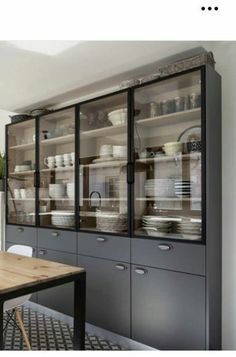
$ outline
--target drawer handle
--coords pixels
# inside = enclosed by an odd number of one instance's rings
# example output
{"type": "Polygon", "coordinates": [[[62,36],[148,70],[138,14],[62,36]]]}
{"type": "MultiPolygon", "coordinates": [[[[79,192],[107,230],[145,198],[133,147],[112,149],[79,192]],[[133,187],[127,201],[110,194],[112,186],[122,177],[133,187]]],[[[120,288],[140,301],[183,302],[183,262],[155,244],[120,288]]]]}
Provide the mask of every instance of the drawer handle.
{"type": "Polygon", "coordinates": [[[135,271],[137,274],[142,275],[147,274],[148,271],[145,269],[140,268],[136,268],[135,271]]]}
{"type": "Polygon", "coordinates": [[[24,232],[24,228],[20,227],[18,227],[17,230],[19,233],[22,232],[24,232]]]}
{"type": "Polygon", "coordinates": [[[116,269],[117,269],[121,271],[123,271],[127,269],[127,267],[125,265],[121,264],[117,264],[115,265],[116,269]]]}
{"type": "Polygon", "coordinates": [[[106,240],[106,238],[102,237],[98,237],[97,240],[99,242],[105,242],[106,240]]]}
{"type": "Polygon", "coordinates": [[[45,250],[39,250],[39,255],[46,255],[47,251],[45,250]]]}
{"type": "Polygon", "coordinates": [[[158,248],[163,251],[168,251],[172,249],[173,248],[172,245],[166,244],[160,244],[159,243],[158,248]]]}
{"type": "Polygon", "coordinates": [[[56,237],[60,236],[60,233],[58,232],[52,232],[52,234],[51,232],[52,236],[56,237]]]}

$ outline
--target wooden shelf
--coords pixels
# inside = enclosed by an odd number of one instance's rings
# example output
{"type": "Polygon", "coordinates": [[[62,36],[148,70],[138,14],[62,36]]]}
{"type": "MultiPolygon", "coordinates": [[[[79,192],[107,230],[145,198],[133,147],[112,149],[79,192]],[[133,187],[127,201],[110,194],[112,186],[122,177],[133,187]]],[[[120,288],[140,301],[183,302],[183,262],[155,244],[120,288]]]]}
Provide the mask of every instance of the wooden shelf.
{"type": "Polygon", "coordinates": [[[74,171],[75,167],[73,166],[69,167],[61,167],[52,169],[46,168],[48,169],[41,169],[40,172],[61,172],[74,171]]]}
{"type": "Polygon", "coordinates": [[[45,146],[56,145],[70,143],[72,141],[74,141],[75,135],[73,134],[69,134],[67,135],[61,136],[48,139],[41,140],[40,145],[45,146]]]}
{"type": "Polygon", "coordinates": [[[13,198],[9,198],[9,201],[35,201],[35,198],[24,198],[26,199],[20,198],[19,199],[13,198]]]}
{"type": "Polygon", "coordinates": [[[199,152],[194,153],[186,154],[170,156],[165,155],[158,157],[152,158],[148,158],[138,159],[137,158],[136,163],[140,163],[149,164],[163,162],[189,161],[194,160],[196,161],[201,159],[201,155],[202,154],[199,152]]]}
{"type": "Polygon", "coordinates": [[[155,127],[160,126],[171,125],[177,123],[187,122],[190,121],[199,120],[201,117],[201,108],[195,108],[197,109],[185,110],[187,111],[176,112],[151,118],[147,118],[138,120],[136,120],[136,124],[148,127],[155,127]]]}
{"type": "Polygon", "coordinates": [[[84,201],[99,201],[97,202],[102,201],[127,201],[127,198],[126,197],[122,198],[123,197],[119,198],[99,198],[95,197],[97,198],[93,197],[95,198],[83,198],[79,200],[84,201]]]}
{"type": "Polygon", "coordinates": [[[201,198],[189,197],[185,197],[181,198],[177,197],[138,197],[137,196],[136,201],[165,201],[182,202],[201,202],[201,198]]]}
{"type": "Polygon", "coordinates": [[[80,134],[80,138],[83,139],[99,137],[103,137],[121,134],[126,134],[127,132],[127,124],[123,124],[121,125],[111,126],[97,129],[85,131],[81,131],[80,134]]]}
{"type": "Polygon", "coordinates": [[[16,150],[23,151],[28,150],[35,149],[35,143],[33,142],[31,143],[29,143],[18,145],[13,146],[9,147],[9,150],[16,150]]]}
{"type": "Polygon", "coordinates": [[[99,163],[93,163],[84,165],[80,165],[81,168],[89,168],[94,169],[98,168],[111,167],[117,167],[127,165],[127,161],[121,160],[115,160],[113,161],[106,161],[99,163]]]}
{"type": "Polygon", "coordinates": [[[36,172],[33,170],[29,170],[29,171],[13,172],[9,173],[9,176],[23,176],[32,175],[36,172]]]}
{"type": "Polygon", "coordinates": [[[71,199],[67,197],[61,198],[52,198],[48,197],[46,198],[39,198],[39,201],[74,201],[74,199],[71,199]]]}

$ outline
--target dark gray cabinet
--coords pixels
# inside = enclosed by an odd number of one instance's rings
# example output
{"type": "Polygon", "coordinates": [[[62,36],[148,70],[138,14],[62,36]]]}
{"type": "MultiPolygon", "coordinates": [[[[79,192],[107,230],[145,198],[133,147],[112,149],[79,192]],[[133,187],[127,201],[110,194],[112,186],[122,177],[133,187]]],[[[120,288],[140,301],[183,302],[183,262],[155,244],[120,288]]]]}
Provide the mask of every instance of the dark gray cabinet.
{"type": "Polygon", "coordinates": [[[31,227],[19,226],[11,225],[7,225],[6,228],[6,241],[18,244],[23,244],[35,247],[37,244],[37,229],[31,227]]]}
{"type": "MultiPolygon", "coordinates": [[[[63,109],[42,117],[36,117],[35,125],[25,122],[7,125],[6,168],[7,189],[6,220],[6,244],[25,244],[36,248],[38,257],[68,264],[84,266],[87,272],[87,322],[160,349],[221,349],[221,187],[221,78],[211,66],[204,65],[183,72],[130,88],[121,93],[112,93],[102,98],[77,104],[68,112],[72,126],[68,127],[70,134],[61,136],[61,124],[66,124],[68,120],[63,109]],[[46,157],[60,153],[71,155],[71,166],[48,167],[46,157]],[[37,172],[17,172],[16,167],[30,158],[37,172]],[[47,189],[51,185],[64,182],[63,194],[49,193],[47,189]],[[36,144],[27,145],[19,139],[28,137],[28,123],[33,136],[37,137],[36,144]],[[23,197],[36,186],[35,195],[31,204],[23,197]],[[62,209],[68,210],[66,220],[61,220],[62,209]],[[46,128],[49,136],[42,138],[42,131],[46,128]],[[28,147],[32,153],[28,157],[28,147]]],[[[73,310],[73,286],[67,285],[38,293],[38,303],[71,316],[73,310]]]]}
{"type": "Polygon", "coordinates": [[[204,350],[206,346],[205,341],[205,313],[206,309],[205,302],[205,278],[199,276],[170,271],[159,269],[150,268],[145,266],[133,265],[132,268],[132,338],[143,343],[157,348],[161,350],[204,350]]]}
{"type": "Polygon", "coordinates": [[[87,280],[86,321],[92,324],[130,338],[130,265],[126,263],[121,262],[83,256],[79,256],[78,261],[79,266],[83,266],[86,270],[87,276],[87,280]]]}
{"type": "Polygon", "coordinates": [[[39,228],[38,231],[38,245],[39,247],[43,247],[48,249],[57,250],[64,252],[72,253],[76,254],[77,244],[77,239],[76,232],[72,232],[54,229],[49,229],[39,228]]]}
{"type": "MultiPolygon", "coordinates": [[[[73,308],[74,296],[73,291],[74,293],[73,283],[69,283],[58,287],[52,288],[39,292],[38,293],[38,304],[42,305],[65,314],[73,316],[73,308]]],[[[76,265],[77,261],[75,254],[72,254],[55,251],[42,248],[38,248],[37,254],[38,258],[43,259],[54,261],[61,263],[72,265],[76,265]]]]}
{"type": "Polygon", "coordinates": [[[78,254],[83,255],[98,257],[108,259],[117,260],[126,262],[130,262],[130,238],[126,237],[118,236],[114,236],[103,234],[93,234],[89,233],[79,232],[78,235],[78,254]]]}

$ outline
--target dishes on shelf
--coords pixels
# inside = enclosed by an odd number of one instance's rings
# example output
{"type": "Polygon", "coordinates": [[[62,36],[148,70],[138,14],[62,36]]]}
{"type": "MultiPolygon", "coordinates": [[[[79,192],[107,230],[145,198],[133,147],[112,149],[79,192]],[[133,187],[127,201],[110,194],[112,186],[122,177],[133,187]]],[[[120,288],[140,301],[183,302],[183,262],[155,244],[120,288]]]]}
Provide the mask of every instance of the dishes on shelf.
{"type": "Polygon", "coordinates": [[[53,199],[54,199],[65,198],[66,188],[65,184],[49,184],[49,197],[53,199]]]}
{"type": "Polygon", "coordinates": [[[104,212],[97,212],[96,215],[96,226],[97,230],[101,231],[112,232],[122,232],[127,231],[128,227],[127,215],[114,212],[106,211],[102,211],[104,212]]]}
{"type": "Polygon", "coordinates": [[[127,123],[127,108],[121,108],[121,109],[110,111],[112,112],[108,113],[108,118],[110,122],[111,122],[113,126],[119,125],[123,125],[127,123]]]}
{"type": "Polygon", "coordinates": [[[112,145],[101,145],[99,153],[100,157],[100,158],[104,158],[111,157],[113,152],[113,148],[112,145]]]}
{"type": "Polygon", "coordinates": [[[44,164],[50,169],[58,168],[69,167],[74,166],[75,160],[75,154],[74,152],[70,152],[72,153],[68,153],[54,156],[49,156],[43,160],[44,164]]]}
{"type": "Polygon", "coordinates": [[[16,165],[14,171],[16,173],[20,172],[29,171],[32,169],[31,164],[25,164],[21,165],[16,165]]]}
{"type": "Polygon", "coordinates": [[[201,239],[201,226],[202,224],[201,219],[188,217],[171,217],[148,215],[144,215],[142,218],[142,229],[145,230],[148,236],[158,237],[162,237],[170,235],[176,238],[183,239],[197,240],[201,239]]]}
{"type": "Polygon", "coordinates": [[[175,190],[175,195],[180,198],[185,197],[190,197],[192,192],[192,181],[188,180],[183,180],[179,179],[181,180],[175,180],[174,184],[175,190]]]}
{"type": "Polygon", "coordinates": [[[173,179],[149,179],[147,180],[146,180],[144,185],[145,191],[146,196],[151,197],[174,197],[175,195],[175,188],[174,183],[175,185],[175,180],[173,179]]]}
{"type": "Polygon", "coordinates": [[[67,183],[66,188],[66,192],[69,199],[74,200],[75,194],[75,184],[73,183],[67,183]]]}
{"type": "Polygon", "coordinates": [[[149,236],[160,236],[158,237],[164,236],[170,232],[172,227],[172,223],[168,217],[159,216],[145,215],[142,218],[142,227],[146,232],[149,236]]]}
{"type": "Polygon", "coordinates": [[[201,219],[196,219],[184,217],[183,216],[180,222],[175,222],[175,229],[176,233],[180,234],[183,238],[188,239],[196,240],[201,239],[201,219]]]}
{"type": "Polygon", "coordinates": [[[171,156],[178,153],[182,153],[183,149],[183,144],[180,142],[167,142],[169,143],[165,143],[163,147],[163,151],[164,151],[166,155],[171,156]]]}
{"type": "Polygon", "coordinates": [[[75,215],[74,211],[66,211],[54,210],[56,211],[51,211],[51,221],[52,225],[58,226],[61,227],[71,227],[75,226],[75,215]]]}
{"type": "Polygon", "coordinates": [[[127,146],[115,145],[113,147],[113,157],[115,158],[119,158],[123,159],[127,157],[127,146]]]}
{"type": "Polygon", "coordinates": [[[201,126],[195,125],[197,126],[192,126],[184,130],[180,135],[178,139],[178,142],[180,142],[184,145],[186,145],[186,149],[187,153],[194,152],[201,152],[201,126]]]}

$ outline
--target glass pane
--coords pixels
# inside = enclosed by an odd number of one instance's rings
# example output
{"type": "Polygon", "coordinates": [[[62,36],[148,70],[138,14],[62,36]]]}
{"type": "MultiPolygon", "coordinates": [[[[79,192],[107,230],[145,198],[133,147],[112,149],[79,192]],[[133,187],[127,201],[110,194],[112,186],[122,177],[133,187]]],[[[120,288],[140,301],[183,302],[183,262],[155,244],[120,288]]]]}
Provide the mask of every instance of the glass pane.
{"type": "Polygon", "coordinates": [[[127,219],[127,117],[127,93],[123,93],[81,105],[80,122],[80,229],[89,230],[119,233],[127,233],[128,228],[127,219]]]}
{"type": "Polygon", "coordinates": [[[34,119],[8,126],[8,192],[7,196],[8,214],[8,223],[31,225],[35,225],[35,192],[34,183],[35,161],[35,121],[34,119]]]}
{"type": "Polygon", "coordinates": [[[75,194],[74,175],[75,153],[75,111],[73,107],[69,109],[62,110],[40,118],[40,179],[39,202],[40,226],[54,226],[71,229],[75,229],[75,194]]]}
{"type": "Polygon", "coordinates": [[[202,224],[201,213],[201,110],[201,81],[200,70],[191,73],[140,88],[135,91],[135,152],[136,157],[135,168],[135,234],[139,235],[155,237],[194,240],[200,240],[202,224]]]}

